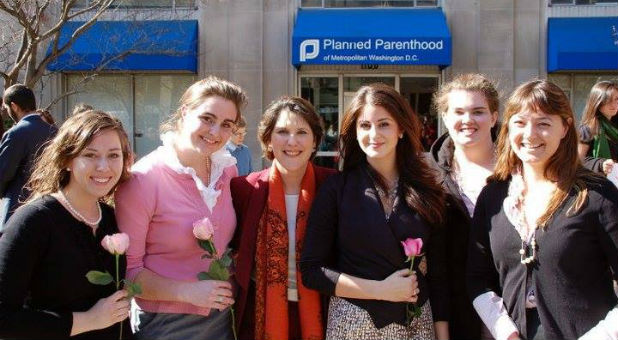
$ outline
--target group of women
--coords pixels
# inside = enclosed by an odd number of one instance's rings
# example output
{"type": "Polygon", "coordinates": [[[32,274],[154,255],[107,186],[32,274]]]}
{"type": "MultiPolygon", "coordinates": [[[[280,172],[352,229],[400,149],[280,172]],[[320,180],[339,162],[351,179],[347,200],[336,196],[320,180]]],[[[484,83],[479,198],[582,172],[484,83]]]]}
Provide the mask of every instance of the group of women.
{"type": "Polygon", "coordinates": [[[298,97],[280,97],[267,107],[257,130],[264,157],[273,162],[269,168],[238,178],[234,159],[224,147],[239,120],[247,98],[239,85],[211,76],[187,88],[177,111],[162,127],[162,146],[132,165],[126,134],[118,120],[105,113],[91,110],[69,117],[39,160],[29,184],[34,194],[12,217],[0,242],[0,338],[62,338],[107,339],[116,337],[130,313],[130,328],[123,337],[142,339],[233,339],[233,323],[240,339],[618,339],[618,302],[612,284],[618,277],[618,190],[598,172],[612,172],[618,143],[618,133],[611,120],[618,110],[618,87],[609,81],[594,85],[578,135],[568,98],[554,83],[538,80],[524,83],[515,90],[506,103],[502,125],[498,124],[499,96],[493,84],[482,75],[469,74],[456,77],[435,94],[434,103],[449,131],[435,142],[428,154],[422,151],[420,121],[406,100],[391,86],[376,84],[360,87],[345,113],[339,139],[343,167],[341,173],[311,164],[324,133],[320,119],[310,102],[298,97]],[[126,291],[88,283],[85,274],[91,270],[114,272],[114,257],[99,245],[103,237],[121,231],[131,240],[121,271],[143,291],[128,304],[126,291]],[[231,280],[198,280],[197,275],[211,264],[193,235],[193,223],[208,218],[214,227],[214,246],[220,255],[230,245],[236,253],[231,280]],[[411,265],[401,242],[419,238],[423,243],[411,265]]]}

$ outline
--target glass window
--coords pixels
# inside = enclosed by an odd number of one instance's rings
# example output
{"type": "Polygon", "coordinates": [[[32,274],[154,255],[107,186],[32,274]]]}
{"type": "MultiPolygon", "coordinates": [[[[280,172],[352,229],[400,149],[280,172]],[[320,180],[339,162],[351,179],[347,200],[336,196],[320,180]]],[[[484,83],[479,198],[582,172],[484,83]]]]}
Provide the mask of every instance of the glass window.
{"type": "Polygon", "coordinates": [[[159,126],[165,120],[178,108],[178,102],[184,92],[194,81],[194,75],[135,75],[135,120],[134,124],[135,128],[134,134],[135,150],[139,157],[146,155],[161,144],[159,136],[159,126]]]}
{"type": "Polygon", "coordinates": [[[68,86],[68,90],[77,90],[78,92],[68,97],[68,112],[71,113],[75,105],[79,103],[84,103],[90,105],[95,109],[101,110],[109,113],[120,119],[128,135],[130,140],[132,140],[133,126],[133,113],[132,84],[130,76],[118,75],[100,75],[95,77],[86,83],[82,84],[84,77],[81,75],[69,75],[67,80],[68,86]]]}
{"type": "Polygon", "coordinates": [[[121,120],[138,158],[147,154],[161,144],[159,137],[159,126],[178,106],[178,102],[183,93],[195,81],[195,76],[188,74],[162,75],[157,74],[153,75],[100,75],[84,85],[82,83],[83,75],[67,75],[68,90],[75,88],[79,91],[69,96],[67,101],[69,114],[77,103],[86,103],[97,109],[113,114],[121,120]]]}
{"type": "Polygon", "coordinates": [[[301,7],[319,7],[330,8],[353,7],[405,7],[428,6],[435,7],[439,5],[439,0],[392,0],[388,1],[380,0],[301,0],[301,7]]]}

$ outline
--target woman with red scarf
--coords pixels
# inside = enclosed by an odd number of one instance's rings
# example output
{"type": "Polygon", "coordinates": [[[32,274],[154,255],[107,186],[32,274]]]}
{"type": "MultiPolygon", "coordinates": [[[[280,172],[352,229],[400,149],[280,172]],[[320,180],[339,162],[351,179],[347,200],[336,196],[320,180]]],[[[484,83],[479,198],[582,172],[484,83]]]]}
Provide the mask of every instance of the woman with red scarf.
{"type": "Polygon", "coordinates": [[[319,293],[302,285],[298,264],[305,233],[307,217],[317,190],[324,179],[336,171],[315,166],[310,161],[313,157],[324,133],[319,117],[309,102],[299,97],[281,97],[268,106],[259,125],[258,135],[265,157],[273,162],[270,168],[232,179],[231,189],[238,222],[233,245],[238,251],[235,278],[239,289],[236,299],[236,322],[240,339],[324,339],[322,303],[319,293]]]}

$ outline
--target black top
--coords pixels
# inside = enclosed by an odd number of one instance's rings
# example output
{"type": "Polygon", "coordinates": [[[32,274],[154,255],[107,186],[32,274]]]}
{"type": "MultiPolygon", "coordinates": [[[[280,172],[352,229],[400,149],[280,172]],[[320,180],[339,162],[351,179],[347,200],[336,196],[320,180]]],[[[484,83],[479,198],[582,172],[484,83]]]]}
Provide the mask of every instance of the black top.
{"type": "MultiPolygon", "coordinates": [[[[375,280],[383,280],[397,270],[408,268],[409,263],[405,263],[406,257],[400,242],[408,238],[423,238],[423,251],[427,256],[428,273],[426,277],[418,269],[421,258],[415,259],[415,264],[420,292],[417,305],[421,306],[430,298],[435,322],[447,320],[448,314],[448,285],[445,262],[445,245],[442,227],[431,226],[426,222],[399,197],[387,221],[376,188],[365,166],[329,177],[320,189],[312,207],[308,222],[302,256],[299,264],[305,286],[333,296],[340,272],[361,278],[375,280]]],[[[376,327],[381,328],[394,322],[404,325],[406,318],[406,303],[345,298],[350,302],[366,310],[371,317],[376,327]]]]}
{"type": "Polygon", "coordinates": [[[470,238],[467,281],[470,298],[474,298],[491,290],[502,296],[507,310],[522,335],[526,338],[525,298],[527,275],[534,284],[537,308],[547,339],[576,339],[593,327],[618,303],[613,287],[612,278],[618,278],[618,199],[618,190],[605,178],[586,180],[588,191],[588,201],[577,215],[567,217],[566,213],[575,200],[575,191],[571,192],[567,200],[556,213],[545,229],[536,231],[537,253],[536,261],[528,267],[520,263],[521,238],[504,213],[503,203],[508,191],[509,181],[492,182],[485,187],[478,198],[470,238]]]}
{"type": "Polygon", "coordinates": [[[469,235],[471,227],[471,218],[460,193],[457,183],[452,178],[452,164],[455,146],[450,136],[446,133],[437,140],[432,146],[428,156],[437,174],[438,181],[442,186],[447,195],[446,224],[446,239],[447,265],[449,281],[450,305],[449,334],[452,339],[481,339],[481,321],[472,304],[466,289],[466,267],[469,235]]]}
{"type": "MultiPolygon", "coordinates": [[[[603,158],[593,158],[594,140],[594,135],[590,129],[587,125],[579,124],[579,143],[588,145],[588,150],[586,156],[584,160],[584,165],[589,169],[598,172],[602,172],[602,163],[607,159],[603,158]]],[[[608,141],[611,157],[614,161],[618,161],[618,144],[617,144],[608,138],[608,141]]]]}
{"type": "MultiPolygon", "coordinates": [[[[0,338],[55,339],[69,338],[73,320],[72,312],[88,311],[99,299],[107,297],[115,292],[115,283],[104,286],[90,284],[85,276],[89,270],[107,271],[115,276],[115,257],[107,252],[100,244],[104,236],[118,232],[112,207],[102,205],[103,216],[96,233],[96,238],[92,233],[91,228],[75,219],[56,199],[50,196],[45,196],[37,200],[19,208],[9,220],[4,234],[0,239],[0,338]]],[[[119,335],[119,323],[108,328],[79,334],[73,339],[116,339],[119,335]]],[[[126,261],[122,255],[120,265],[121,275],[123,279],[126,266],[126,261]]],[[[127,322],[124,327],[125,334],[122,338],[132,337],[127,322]]]]}

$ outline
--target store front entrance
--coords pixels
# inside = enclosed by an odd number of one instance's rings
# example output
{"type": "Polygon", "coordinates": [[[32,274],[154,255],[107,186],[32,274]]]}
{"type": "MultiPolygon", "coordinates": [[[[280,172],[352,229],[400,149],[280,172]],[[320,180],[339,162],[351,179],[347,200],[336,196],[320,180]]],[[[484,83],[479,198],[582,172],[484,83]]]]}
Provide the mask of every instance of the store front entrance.
{"type": "Polygon", "coordinates": [[[438,131],[438,123],[436,114],[432,111],[431,102],[432,95],[438,88],[440,78],[439,74],[431,75],[416,75],[394,74],[390,75],[344,74],[334,75],[300,75],[300,95],[307,100],[311,101],[323,120],[325,131],[325,138],[319,146],[315,164],[335,168],[339,160],[338,143],[338,137],[340,129],[340,125],[346,110],[356,91],[362,86],[377,82],[381,82],[394,87],[407,99],[423,124],[422,134],[421,138],[426,150],[436,138],[438,131]]]}

